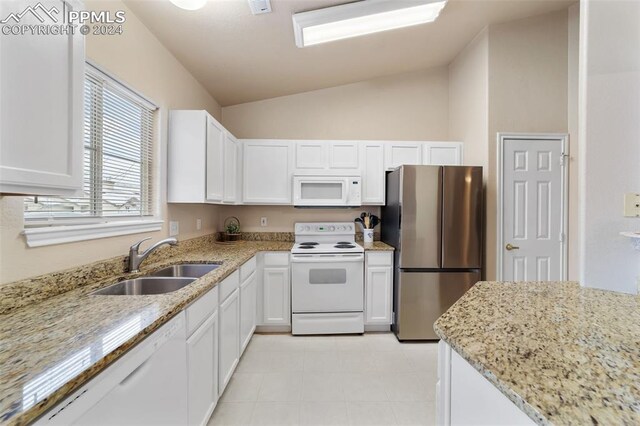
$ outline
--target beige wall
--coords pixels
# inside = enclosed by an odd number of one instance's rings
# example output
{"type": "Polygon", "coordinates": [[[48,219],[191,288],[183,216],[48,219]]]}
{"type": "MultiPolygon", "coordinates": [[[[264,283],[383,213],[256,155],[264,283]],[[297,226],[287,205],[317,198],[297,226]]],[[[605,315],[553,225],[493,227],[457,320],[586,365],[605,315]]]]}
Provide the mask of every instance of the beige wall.
{"type": "Polygon", "coordinates": [[[86,51],[89,59],[157,103],[160,108],[157,125],[159,146],[156,155],[161,161],[158,179],[161,184],[159,210],[166,223],[162,231],[37,248],[27,248],[21,233],[23,226],[23,198],[10,196],[0,197],[0,284],[24,278],[67,268],[127,253],[129,245],[147,235],[158,240],[168,235],[167,219],[180,221],[180,238],[188,238],[215,231],[218,223],[217,207],[196,205],[168,206],[165,201],[167,110],[173,108],[206,109],[216,117],[221,118],[221,107],[192,76],[163,46],[133,14],[119,1],[103,1],[89,0],[85,3],[88,9],[125,9],[127,21],[124,25],[124,34],[120,36],[88,36],[86,40],[86,51]],[[196,231],[195,225],[197,217],[202,219],[202,231],[196,231]]]}
{"type": "Polygon", "coordinates": [[[223,230],[223,224],[225,219],[230,216],[235,216],[240,220],[242,232],[293,232],[293,225],[297,222],[321,222],[325,221],[336,222],[342,221],[347,222],[352,222],[357,217],[359,217],[361,212],[366,211],[379,216],[381,211],[378,207],[372,206],[359,208],[337,209],[302,209],[289,206],[244,206],[240,207],[228,206],[221,206],[219,216],[219,229],[223,230]],[[264,227],[260,226],[260,217],[267,217],[268,226],[264,227]]]}
{"type": "Polygon", "coordinates": [[[222,108],[223,124],[239,138],[334,139],[417,140],[448,140],[448,75],[446,66],[425,70],[375,79],[352,84],[222,108]]]}
{"type": "Polygon", "coordinates": [[[489,168],[487,192],[487,278],[496,277],[497,211],[496,177],[497,173],[497,136],[498,132],[568,133],[567,99],[568,71],[568,19],[567,10],[542,15],[489,27],[489,168]]]}
{"type": "MultiPolygon", "coordinates": [[[[239,138],[328,139],[417,140],[448,140],[448,72],[446,66],[432,69],[396,75],[352,84],[223,108],[223,124],[239,138]]],[[[221,207],[220,228],[226,216],[235,216],[240,219],[244,231],[292,232],[294,222],[331,221],[352,221],[364,210],[379,214],[379,208],[347,209],[298,209],[286,206],[251,206],[233,207],[221,207]],[[264,216],[268,218],[268,227],[261,227],[259,219],[264,216]]]]}
{"type": "Polygon", "coordinates": [[[449,66],[449,135],[452,140],[462,141],[464,148],[464,161],[466,165],[483,166],[485,177],[488,171],[488,151],[487,147],[488,127],[488,65],[489,45],[488,30],[484,29],[470,44],[465,47],[449,66]]]}
{"type": "Polygon", "coordinates": [[[487,211],[486,218],[486,279],[496,279],[497,211],[497,132],[510,132],[566,133],[568,129],[569,74],[568,69],[568,15],[566,10],[491,26],[482,32],[456,57],[449,67],[449,130],[450,138],[464,141],[465,163],[485,166],[487,211]]]}
{"type": "Polygon", "coordinates": [[[623,217],[623,205],[624,193],[640,193],[640,185],[640,90],[640,2],[585,0],[580,3],[581,10],[579,80],[580,182],[581,260],[580,281],[583,286],[635,294],[640,290],[640,251],[634,250],[630,241],[619,232],[640,232],[640,217],[623,217]]]}
{"type": "Polygon", "coordinates": [[[578,100],[579,50],[580,4],[576,3],[568,9],[568,85],[567,89],[568,99],[568,112],[569,152],[570,157],[569,170],[569,218],[568,241],[569,256],[568,261],[568,279],[578,281],[579,279],[580,249],[579,208],[579,156],[580,142],[578,132],[578,114],[579,104],[578,100]]]}

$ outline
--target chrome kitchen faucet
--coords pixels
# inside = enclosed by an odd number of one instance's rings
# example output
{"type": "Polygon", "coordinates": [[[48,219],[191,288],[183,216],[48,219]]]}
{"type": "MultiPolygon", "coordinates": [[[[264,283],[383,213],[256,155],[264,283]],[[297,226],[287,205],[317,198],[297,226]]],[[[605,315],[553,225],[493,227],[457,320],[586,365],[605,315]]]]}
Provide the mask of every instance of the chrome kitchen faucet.
{"type": "Polygon", "coordinates": [[[173,246],[177,245],[178,242],[176,238],[169,238],[159,241],[145,251],[141,254],[139,254],[139,250],[140,246],[143,242],[151,239],[151,237],[148,237],[140,241],[139,241],[131,246],[129,252],[128,268],[129,272],[139,272],[140,265],[151,253],[164,244],[168,244],[173,246]]]}

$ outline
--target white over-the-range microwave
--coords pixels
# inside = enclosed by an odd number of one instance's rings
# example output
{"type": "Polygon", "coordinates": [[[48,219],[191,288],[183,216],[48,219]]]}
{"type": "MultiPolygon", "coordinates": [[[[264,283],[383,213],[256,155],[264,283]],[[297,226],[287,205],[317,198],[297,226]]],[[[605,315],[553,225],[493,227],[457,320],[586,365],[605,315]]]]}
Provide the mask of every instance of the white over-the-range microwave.
{"type": "Polygon", "coordinates": [[[294,175],[293,186],[294,206],[307,207],[338,207],[361,206],[361,177],[358,175],[347,176],[315,175],[294,175]]]}

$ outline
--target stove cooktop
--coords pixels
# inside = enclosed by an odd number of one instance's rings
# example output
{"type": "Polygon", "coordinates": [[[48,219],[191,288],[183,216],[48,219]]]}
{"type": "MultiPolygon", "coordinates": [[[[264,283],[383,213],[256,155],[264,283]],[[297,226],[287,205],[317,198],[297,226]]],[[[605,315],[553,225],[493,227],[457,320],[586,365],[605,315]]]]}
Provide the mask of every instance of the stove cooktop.
{"type": "Polygon", "coordinates": [[[296,243],[292,249],[292,254],[301,253],[309,254],[316,253],[364,253],[364,248],[355,242],[343,243],[336,243],[321,243],[314,245],[310,245],[302,243],[296,243]]]}

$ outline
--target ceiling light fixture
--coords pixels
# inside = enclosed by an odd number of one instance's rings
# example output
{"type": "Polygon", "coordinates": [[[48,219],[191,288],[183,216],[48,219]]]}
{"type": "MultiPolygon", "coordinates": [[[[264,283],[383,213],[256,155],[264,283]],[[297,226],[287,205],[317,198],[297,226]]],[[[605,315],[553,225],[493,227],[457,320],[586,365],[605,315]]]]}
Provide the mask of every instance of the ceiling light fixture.
{"type": "Polygon", "coordinates": [[[170,0],[170,2],[174,4],[176,6],[182,9],[189,10],[191,11],[200,9],[205,6],[207,0],[170,0]]]}
{"type": "Polygon", "coordinates": [[[293,22],[296,46],[303,47],[394,29],[427,23],[436,20],[448,0],[364,0],[351,3],[305,12],[293,14],[293,22]]]}

